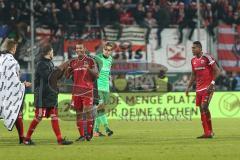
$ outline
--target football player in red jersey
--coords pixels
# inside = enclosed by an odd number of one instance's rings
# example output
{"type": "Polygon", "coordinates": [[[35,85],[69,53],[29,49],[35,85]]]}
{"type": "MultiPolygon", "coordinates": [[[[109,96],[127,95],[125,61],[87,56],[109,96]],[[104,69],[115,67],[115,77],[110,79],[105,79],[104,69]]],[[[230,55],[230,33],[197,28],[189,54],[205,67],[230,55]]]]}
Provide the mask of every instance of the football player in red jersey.
{"type": "Polygon", "coordinates": [[[198,41],[194,41],[192,47],[192,51],[194,56],[191,61],[192,68],[192,72],[190,80],[187,88],[185,92],[186,92],[186,96],[188,96],[189,90],[195,81],[196,83],[196,106],[200,107],[202,125],[204,132],[204,134],[196,138],[212,138],[213,136],[213,132],[211,120],[211,115],[209,109],[209,104],[214,91],[215,80],[220,73],[220,69],[219,69],[215,60],[209,55],[203,53],[202,50],[202,46],[200,42],[198,41]]]}
{"type": "Polygon", "coordinates": [[[81,43],[77,43],[76,46],[76,52],[78,56],[77,58],[70,61],[69,66],[66,72],[66,78],[70,78],[71,75],[73,79],[72,101],[72,105],[73,107],[76,111],[77,118],[76,123],[79,131],[80,137],[76,140],[79,141],[90,140],[92,136],[93,120],[92,110],[93,104],[93,96],[94,80],[97,78],[98,74],[97,66],[92,58],[86,54],[86,50],[85,46],[81,43]],[[85,131],[86,128],[86,133],[85,131]]]}

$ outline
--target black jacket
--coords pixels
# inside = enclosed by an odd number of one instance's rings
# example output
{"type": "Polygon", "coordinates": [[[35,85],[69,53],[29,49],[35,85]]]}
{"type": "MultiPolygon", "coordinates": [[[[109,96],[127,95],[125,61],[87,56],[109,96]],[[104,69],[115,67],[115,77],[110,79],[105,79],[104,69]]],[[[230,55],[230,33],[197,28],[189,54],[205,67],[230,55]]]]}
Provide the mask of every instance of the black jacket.
{"type": "Polygon", "coordinates": [[[35,75],[35,79],[34,81],[35,85],[34,99],[35,107],[57,107],[58,95],[58,93],[51,88],[49,84],[49,77],[54,69],[54,65],[51,60],[43,58],[41,58],[37,64],[36,67],[35,75]]]}

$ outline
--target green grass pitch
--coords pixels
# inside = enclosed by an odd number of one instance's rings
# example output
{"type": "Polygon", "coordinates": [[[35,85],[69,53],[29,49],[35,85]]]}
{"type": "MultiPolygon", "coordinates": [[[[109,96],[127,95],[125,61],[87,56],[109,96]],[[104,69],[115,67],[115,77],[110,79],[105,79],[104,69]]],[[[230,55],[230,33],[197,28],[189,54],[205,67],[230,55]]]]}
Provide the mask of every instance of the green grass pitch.
{"type": "MultiPolygon", "coordinates": [[[[170,121],[147,122],[125,121],[120,121],[114,120],[110,121],[110,125],[114,132],[113,137],[95,138],[90,142],[75,143],[70,146],[57,146],[54,134],[52,130],[50,121],[42,121],[35,131],[35,132],[32,138],[36,144],[35,146],[31,146],[19,145],[15,127],[12,132],[8,132],[3,126],[1,121],[0,132],[0,160],[55,160],[73,160],[80,159],[87,160],[91,159],[106,160],[149,160],[153,159],[160,160],[213,160],[217,159],[222,160],[232,159],[240,160],[240,154],[239,150],[240,146],[240,119],[213,119],[214,130],[216,135],[214,139],[196,139],[195,137],[200,135],[202,131],[199,118],[192,121],[170,121]]],[[[60,124],[63,136],[66,135],[69,140],[74,140],[79,136],[74,121],[60,121],[60,124]]],[[[25,134],[30,122],[31,121],[24,121],[25,129],[25,134]]]]}

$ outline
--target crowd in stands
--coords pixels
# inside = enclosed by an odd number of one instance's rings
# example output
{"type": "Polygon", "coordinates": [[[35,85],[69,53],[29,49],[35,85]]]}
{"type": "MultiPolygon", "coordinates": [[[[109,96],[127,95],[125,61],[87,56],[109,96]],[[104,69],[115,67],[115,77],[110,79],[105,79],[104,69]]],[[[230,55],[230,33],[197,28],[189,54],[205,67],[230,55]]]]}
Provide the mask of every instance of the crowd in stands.
{"type": "MultiPolygon", "coordinates": [[[[33,12],[35,20],[35,27],[43,26],[50,29],[53,36],[54,37],[59,28],[63,33],[69,31],[71,26],[75,26],[75,32],[82,34],[84,27],[88,25],[97,26],[103,28],[110,25],[115,28],[119,29],[119,33],[121,32],[121,28],[127,25],[136,25],[147,29],[146,40],[147,43],[150,31],[153,27],[158,29],[157,33],[158,43],[157,47],[161,47],[161,33],[165,27],[178,27],[179,33],[179,43],[181,43],[183,39],[183,28],[190,28],[190,33],[188,37],[191,40],[194,29],[197,27],[197,5],[196,0],[113,0],[33,0],[34,4],[34,10],[30,10],[30,0],[0,0],[0,26],[7,25],[7,30],[6,34],[1,35],[2,37],[11,36],[12,32],[15,32],[14,38],[19,41],[24,42],[28,35],[27,31],[30,24],[30,16],[33,12]]],[[[200,0],[201,27],[205,27],[211,37],[216,38],[215,30],[216,26],[221,23],[225,23],[233,26],[234,27],[240,23],[240,0],[200,0]]],[[[232,76],[232,80],[225,74],[218,83],[220,83],[228,89],[225,90],[234,89],[235,83],[240,79],[240,78],[233,78],[240,76],[237,74],[232,76]],[[234,82],[229,86],[228,81],[234,82]]]]}
{"type": "MultiPolygon", "coordinates": [[[[182,41],[182,30],[187,27],[191,29],[191,31],[188,38],[191,39],[194,28],[196,28],[197,16],[197,5],[196,0],[126,0],[59,0],[34,0],[34,13],[36,26],[44,25],[50,28],[54,35],[59,27],[67,31],[69,24],[77,25],[78,32],[82,32],[85,25],[99,25],[103,27],[107,25],[112,25],[117,28],[119,28],[123,25],[138,25],[147,28],[148,35],[152,27],[158,27],[158,31],[159,45],[161,46],[160,34],[163,29],[170,26],[179,26],[180,35],[179,40],[180,44],[182,41]]],[[[218,24],[223,22],[231,25],[240,24],[240,1],[236,0],[200,0],[201,14],[201,24],[208,29],[209,34],[213,36],[215,35],[213,30],[218,24]]],[[[16,23],[20,22],[24,22],[29,25],[31,12],[30,5],[30,0],[0,0],[0,24],[7,24],[13,28],[16,23]]]]}

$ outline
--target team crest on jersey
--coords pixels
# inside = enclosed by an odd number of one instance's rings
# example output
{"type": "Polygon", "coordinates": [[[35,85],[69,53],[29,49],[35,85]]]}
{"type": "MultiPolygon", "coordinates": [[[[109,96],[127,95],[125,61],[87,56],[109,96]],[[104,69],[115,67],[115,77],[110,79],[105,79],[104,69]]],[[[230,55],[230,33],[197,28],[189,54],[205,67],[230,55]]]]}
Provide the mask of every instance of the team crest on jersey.
{"type": "Polygon", "coordinates": [[[204,60],[200,60],[202,61],[199,63],[204,64],[204,60]]]}
{"type": "Polygon", "coordinates": [[[169,65],[178,68],[176,67],[180,67],[183,66],[186,62],[186,50],[185,46],[179,45],[175,46],[177,45],[170,44],[168,45],[167,46],[167,55],[168,61],[167,61],[169,65]]]}

